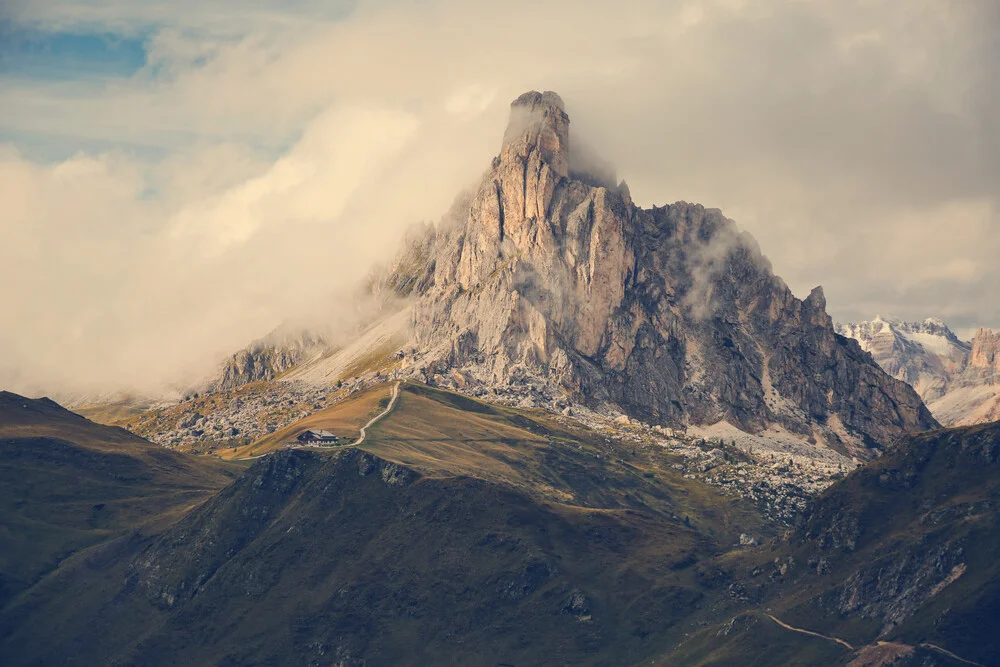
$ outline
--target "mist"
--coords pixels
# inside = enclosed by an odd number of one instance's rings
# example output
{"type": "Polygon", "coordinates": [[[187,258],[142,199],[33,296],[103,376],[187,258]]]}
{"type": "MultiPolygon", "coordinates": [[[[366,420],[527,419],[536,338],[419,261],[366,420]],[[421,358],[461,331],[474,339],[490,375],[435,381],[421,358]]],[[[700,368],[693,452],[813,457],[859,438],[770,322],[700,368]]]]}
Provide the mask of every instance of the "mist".
{"type": "Polygon", "coordinates": [[[530,89],[559,91],[571,120],[571,138],[628,183],[633,200],[642,207],[685,199],[720,209],[754,236],[778,273],[800,297],[822,283],[834,319],[941,316],[957,328],[1000,325],[1000,89],[994,63],[1000,61],[1000,11],[993,2],[801,2],[789,0],[610,4],[585,2],[465,3],[438,0],[427,3],[364,2],[337,10],[307,2],[248,13],[235,3],[176,7],[167,3],[34,3],[4,8],[12,25],[44,31],[105,29],[144,39],[145,62],[129,75],[73,80],[0,74],[0,386],[25,393],[155,391],[206,375],[224,357],[287,321],[346,319],[355,308],[342,296],[376,264],[388,262],[411,223],[439,220],[459,192],[475,183],[499,149],[511,99],[530,89]]]}

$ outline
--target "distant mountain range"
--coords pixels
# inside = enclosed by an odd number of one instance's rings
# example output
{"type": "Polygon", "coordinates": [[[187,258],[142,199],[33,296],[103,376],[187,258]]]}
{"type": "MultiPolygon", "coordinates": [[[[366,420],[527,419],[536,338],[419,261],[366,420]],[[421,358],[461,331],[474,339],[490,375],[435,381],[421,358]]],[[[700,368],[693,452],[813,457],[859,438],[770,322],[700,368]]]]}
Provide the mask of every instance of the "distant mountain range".
{"type": "Polygon", "coordinates": [[[835,325],[837,333],[856,340],[888,374],[911,385],[920,395],[936,418],[944,425],[958,425],[1000,420],[1000,334],[981,327],[971,342],[961,341],[941,319],[929,318],[921,322],[908,322],[895,319],[877,317],[871,321],[835,325]]]}

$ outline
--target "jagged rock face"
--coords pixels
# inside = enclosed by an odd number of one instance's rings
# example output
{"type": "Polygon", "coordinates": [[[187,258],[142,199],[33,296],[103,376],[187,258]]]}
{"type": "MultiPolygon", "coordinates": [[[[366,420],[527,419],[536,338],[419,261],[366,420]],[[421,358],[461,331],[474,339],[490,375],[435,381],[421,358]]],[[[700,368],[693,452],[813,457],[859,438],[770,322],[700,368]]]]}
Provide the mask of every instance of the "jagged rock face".
{"type": "Polygon", "coordinates": [[[413,309],[416,345],[440,366],[461,369],[487,384],[510,385],[530,378],[555,383],[577,400],[610,401],[644,422],[671,424],[707,424],[725,420],[752,432],[774,423],[810,436],[818,430],[827,442],[845,444],[856,439],[873,446],[906,431],[927,428],[936,423],[910,387],[885,375],[855,343],[835,334],[819,287],[804,301],[797,300],[773,271],[753,240],[717,211],[686,202],[642,211],[632,203],[627,186],[609,187],[578,179],[569,146],[569,120],[557,94],[531,92],[514,100],[501,151],[475,192],[460,198],[436,230],[431,231],[433,257],[414,281],[427,283],[413,309]]]}
{"type": "Polygon", "coordinates": [[[1000,330],[996,334],[989,329],[980,328],[972,342],[972,347],[969,359],[969,367],[980,370],[986,373],[1000,374],[1000,330]]]}
{"type": "Polygon", "coordinates": [[[330,349],[330,345],[322,335],[305,329],[292,331],[280,328],[264,338],[253,342],[246,348],[234,354],[224,365],[217,380],[212,385],[211,390],[221,390],[232,389],[253,382],[271,380],[283,372],[310,357],[330,349]]]}
{"type": "Polygon", "coordinates": [[[369,274],[368,289],[376,299],[406,298],[415,293],[420,293],[426,290],[433,275],[428,268],[433,259],[435,235],[433,224],[417,224],[407,231],[402,242],[402,249],[388,267],[378,267],[369,274]]]}

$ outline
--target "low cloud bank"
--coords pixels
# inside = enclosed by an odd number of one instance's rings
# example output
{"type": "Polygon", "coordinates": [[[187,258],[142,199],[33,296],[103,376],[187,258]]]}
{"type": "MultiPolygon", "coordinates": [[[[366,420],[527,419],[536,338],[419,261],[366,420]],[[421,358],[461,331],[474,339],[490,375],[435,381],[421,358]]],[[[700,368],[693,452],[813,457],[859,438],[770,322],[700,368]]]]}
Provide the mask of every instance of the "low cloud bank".
{"type": "Polygon", "coordinates": [[[639,205],[688,200],[719,208],[755,236],[776,270],[800,296],[823,283],[834,318],[942,316],[957,327],[1000,324],[1000,103],[996,3],[806,3],[788,0],[669,3],[462,3],[438,0],[418,5],[362,3],[348,14],[313,16],[308,2],[222,27],[218,7],[209,15],[146,2],[111,26],[113,3],[77,6],[42,2],[13,20],[61,30],[97,23],[115,30],[150,29],[146,66],[130,77],[91,83],[4,78],[0,128],[11,141],[0,149],[0,351],[0,385],[29,393],[153,390],[207,373],[219,359],[288,319],[350,312],[336,295],[390,255],[407,225],[440,217],[458,191],[476,181],[499,146],[510,100],[529,88],[559,91],[573,123],[571,132],[626,179],[639,205]],[[35,157],[18,137],[42,137],[49,145],[83,148],[56,162],[35,157]]]}

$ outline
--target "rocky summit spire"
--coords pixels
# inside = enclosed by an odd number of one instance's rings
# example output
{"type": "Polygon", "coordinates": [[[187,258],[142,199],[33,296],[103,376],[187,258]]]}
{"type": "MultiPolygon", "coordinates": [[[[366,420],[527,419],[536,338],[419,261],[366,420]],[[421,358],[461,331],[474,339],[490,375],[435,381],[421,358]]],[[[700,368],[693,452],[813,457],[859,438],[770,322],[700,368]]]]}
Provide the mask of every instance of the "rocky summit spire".
{"type": "Polygon", "coordinates": [[[542,93],[531,91],[520,96],[511,103],[511,113],[504,136],[500,160],[508,160],[512,158],[527,158],[536,151],[540,159],[546,162],[557,176],[566,177],[569,173],[569,118],[565,111],[563,102],[559,95],[550,91],[542,93]]]}
{"type": "Polygon", "coordinates": [[[774,274],[754,241],[718,211],[683,202],[660,208],[640,210],[599,161],[569,148],[569,120],[559,95],[532,91],[514,99],[501,150],[475,191],[462,198],[426,245],[426,269],[407,279],[418,286],[412,321],[418,368],[429,377],[458,374],[466,385],[516,393],[529,385],[548,397],[564,394],[566,400],[594,405],[610,404],[646,423],[680,425],[728,423],[756,433],[774,425],[864,457],[868,449],[888,442],[903,432],[937,425],[911,387],[887,376],[857,345],[835,335],[821,289],[800,302],[774,274]]]}

